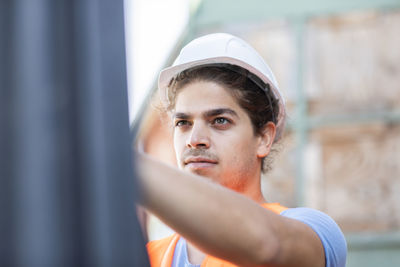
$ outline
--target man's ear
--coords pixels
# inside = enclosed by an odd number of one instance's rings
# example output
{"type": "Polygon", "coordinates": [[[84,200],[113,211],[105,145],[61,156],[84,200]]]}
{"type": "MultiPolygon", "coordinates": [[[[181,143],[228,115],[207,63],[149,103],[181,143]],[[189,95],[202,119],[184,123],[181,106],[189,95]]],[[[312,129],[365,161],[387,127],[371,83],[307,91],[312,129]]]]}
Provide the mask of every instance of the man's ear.
{"type": "Polygon", "coordinates": [[[276,132],[276,127],[274,123],[272,122],[268,122],[264,127],[261,133],[260,134],[260,142],[257,151],[257,156],[258,158],[262,158],[266,157],[269,153],[272,145],[274,141],[276,132]]]}

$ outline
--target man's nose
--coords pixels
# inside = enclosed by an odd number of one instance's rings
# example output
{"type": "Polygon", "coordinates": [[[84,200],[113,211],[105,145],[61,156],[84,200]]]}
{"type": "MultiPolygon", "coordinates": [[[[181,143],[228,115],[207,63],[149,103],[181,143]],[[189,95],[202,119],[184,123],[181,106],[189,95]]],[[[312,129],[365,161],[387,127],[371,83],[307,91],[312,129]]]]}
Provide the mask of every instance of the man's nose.
{"type": "Polygon", "coordinates": [[[209,134],[207,128],[206,130],[206,126],[201,124],[202,123],[195,123],[192,128],[190,134],[187,139],[186,145],[190,148],[209,148],[210,144],[209,134]]]}

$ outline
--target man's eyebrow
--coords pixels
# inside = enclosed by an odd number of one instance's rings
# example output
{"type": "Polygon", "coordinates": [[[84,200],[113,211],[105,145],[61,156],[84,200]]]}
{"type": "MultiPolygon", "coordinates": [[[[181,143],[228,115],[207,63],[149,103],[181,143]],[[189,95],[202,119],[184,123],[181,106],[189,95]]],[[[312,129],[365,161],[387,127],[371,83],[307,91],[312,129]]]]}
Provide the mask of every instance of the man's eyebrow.
{"type": "Polygon", "coordinates": [[[213,109],[205,112],[204,115],[206,117],[211,117],[220,115],[224,114],[228,114],[232,115],[236,117],[239,117],[235,111],[231,109],[227,108],[219,108],[217,109],[213,109]]]}
{"type": "Polygon", "coordinates": [[[176,112],[178,113],[174,113],[173,116],[174,119],[187,119],[191,117],[187,114],[182,112],[176,112]]]}

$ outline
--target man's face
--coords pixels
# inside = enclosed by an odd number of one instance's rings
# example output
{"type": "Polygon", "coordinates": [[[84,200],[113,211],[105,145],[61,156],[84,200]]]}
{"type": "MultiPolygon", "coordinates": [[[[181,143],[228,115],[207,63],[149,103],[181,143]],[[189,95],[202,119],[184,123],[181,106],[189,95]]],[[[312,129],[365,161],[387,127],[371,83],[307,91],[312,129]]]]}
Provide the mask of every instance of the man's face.
{"type": "Polygon", "coordinates": [[[213,82],[200,81],[189,84],[180,90],[176,99],[175,111],[173,115],[174,135],[174,146],[178,164],[181,169],[209,177],[221,184],[237,191],[245,190],[248,183],[252,183],[259,178],[261,162],[260,149],[262,141],[261,137],[254,134],[250,119],[246,113],[238,104],[228,90],[213,82]]]}

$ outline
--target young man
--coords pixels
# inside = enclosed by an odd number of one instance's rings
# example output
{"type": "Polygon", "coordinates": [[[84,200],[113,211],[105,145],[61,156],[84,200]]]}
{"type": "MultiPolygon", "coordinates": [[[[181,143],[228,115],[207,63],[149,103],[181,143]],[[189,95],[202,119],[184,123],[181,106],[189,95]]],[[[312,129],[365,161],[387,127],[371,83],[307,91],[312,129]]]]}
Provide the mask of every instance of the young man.
{"type": "Polygon", "coordinates": [[[162,71],[160,75],[159,86],[162,99],[171,115],[173,123],[174,145],[179,170],[161,163],[145,155],[139,155],[139,179],[143,195],[142,204],[178,233],[164,239],[150,242],[148,249],[152,266],[300,266],[306,267],[345,266],[346,256],[346,243],[340,229],[333,220],[323,213],[307,208],[288,209],[275,203],[268,203],[261,193],[260,182],[261,171],[269,167],[266,159],[271,150],[271,146],[281,137],[284,128],[285,114],[285,104],[272,72],[255,50],[242,40],[229,34],[211,34],[194,40],[183,48],[173,66],[162,71]]]}

